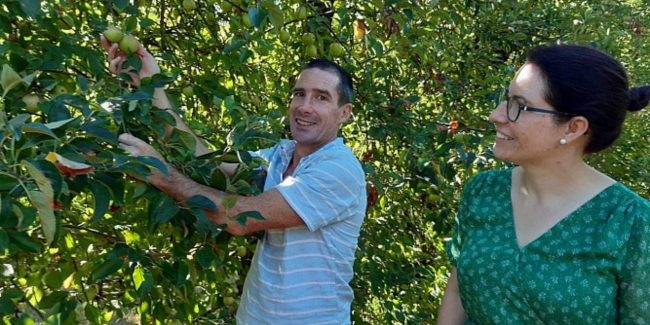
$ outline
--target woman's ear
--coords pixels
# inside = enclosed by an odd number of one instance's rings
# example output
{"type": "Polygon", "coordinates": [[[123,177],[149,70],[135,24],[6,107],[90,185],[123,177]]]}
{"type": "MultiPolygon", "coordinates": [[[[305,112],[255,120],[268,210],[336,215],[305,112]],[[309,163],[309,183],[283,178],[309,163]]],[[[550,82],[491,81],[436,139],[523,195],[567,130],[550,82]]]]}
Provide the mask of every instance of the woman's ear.
{"type": "Polygon", "coordinates": [[[581,116],[577,116],[570,119],[567,123],[567,127],[564,138],[569,141],[573,141],[579,138],[584,135],[586,135],[589,129],[589,121],[585,117],[581,116]]]}

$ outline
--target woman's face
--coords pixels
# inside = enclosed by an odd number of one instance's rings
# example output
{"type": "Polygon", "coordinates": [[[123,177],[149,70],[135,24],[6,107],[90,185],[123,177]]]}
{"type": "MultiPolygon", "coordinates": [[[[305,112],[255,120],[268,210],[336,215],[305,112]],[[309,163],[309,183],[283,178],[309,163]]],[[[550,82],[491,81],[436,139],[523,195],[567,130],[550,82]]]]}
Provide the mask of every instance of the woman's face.
{"type": "MultiPolygon", "coordinates": [[[[495,108],[488,119],[496,125],[497,134],[493,150],[496,158],[521,165],[545,163],[561,159],[555,154],[558,148],[565,129],[554,121],[554,115],[528,111],[521,111],[517,120],[513,123],[508,119],[506,111],[506,102],[505,100],[495,108]]],[[[550,110],[556,110],[544,98],[544,93],[546,88],[542,74],[534,64],[525,63],[516,74],[509,87],[509,96],[511,101],[515,100],[522,105],[550,110]]]]}

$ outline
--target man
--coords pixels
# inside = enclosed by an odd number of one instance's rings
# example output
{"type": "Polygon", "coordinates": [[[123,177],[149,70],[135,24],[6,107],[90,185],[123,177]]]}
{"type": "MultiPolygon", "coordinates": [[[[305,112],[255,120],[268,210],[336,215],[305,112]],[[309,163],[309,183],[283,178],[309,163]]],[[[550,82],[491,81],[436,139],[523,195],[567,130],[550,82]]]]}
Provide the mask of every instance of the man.
{"type": "MultiPolygon", "coordinates": [[[[350,310],[353,293],[349,283],[353,276],[354,255],[361,224],[365,213],[366,198],[364,173],[356,157],[337,135],[339,126],[350,118],[352,87],[350,75],[335,63],[325,60],[314,60],[303,68],[294,87],[290,107],[290,129],[293,140],[283,140],[274,147],[256,153],[268,161],[267,177],[262,194],[254,197],[238,197],[236,206],[227,211],[221,205],[222,192],[195,182],[168,165],[169,178],[157,172],[146,180],[179,202],[183,202],[191,196],[202,195],[212,200],[218,206],[218,212],[207,212],[214,223],[227,225],[226,230],[235,235],[244,235],[263,230],[265,234],[257,249],[247,277],[237,315],[237,324],[350,324],[350,310]],[[229,217],[245,211],[259,211],[266,220],[249,220],[245,228],[229,217]]],[[[164,161],[161,155],[145,141],[123,133],[119,138],[123,148],[136,156],[152,156],[164,161]]],[[[136,85],[140,77],[152,75],[160,71],[152,56],[140,45],[136,54],[142,58],[143,66],[139,76],[132,73],[136,85]]],[[[115,44],[111,45],[102,39],[103,46],[108,50],[111,71],[118,72],[125,56],[118,52],[115,44]]],[[[154,105],[163,108],[171,107],[163,90],[155,91],[154,105]]],[[[224,163],[221,167],[226,174],[232,174],[236,166],[224,163]]],[[[176,114],[178,128],[190,130],[176,114]]],[[[210,152],[207,147],[198,145],[197,154],[210,152]]]]}

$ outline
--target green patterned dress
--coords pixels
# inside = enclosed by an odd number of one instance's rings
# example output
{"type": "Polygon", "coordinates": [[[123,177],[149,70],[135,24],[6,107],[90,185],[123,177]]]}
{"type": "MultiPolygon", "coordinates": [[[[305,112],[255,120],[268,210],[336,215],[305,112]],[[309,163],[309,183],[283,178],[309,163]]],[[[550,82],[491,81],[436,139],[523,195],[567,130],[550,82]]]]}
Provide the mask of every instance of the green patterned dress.
{"type": "Polygon", "coordinates": [[[608,187],[528,245],[520,249],[515,235],[511,199],[511,169],[481,173],[469,181],[463,193],[453,236],[447,248],[452,264],[457,267],[460,296],[468,318],[465,324],[495,325],[608,324],[650,324],[650,203],[619,183],[608,187]]]}

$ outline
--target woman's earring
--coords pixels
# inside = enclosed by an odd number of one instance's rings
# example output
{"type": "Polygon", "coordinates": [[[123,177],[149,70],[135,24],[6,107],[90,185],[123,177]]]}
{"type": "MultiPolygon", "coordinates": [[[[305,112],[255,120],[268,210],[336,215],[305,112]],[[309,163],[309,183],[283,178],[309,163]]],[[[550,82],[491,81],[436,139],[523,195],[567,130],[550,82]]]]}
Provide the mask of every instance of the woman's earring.
{"type": "Polygon", "coordinates": [[[565,138],[561,138],[560,140],[560,144],[563,145],[564,145],[568,142],[567,141],[565,138]]]}

